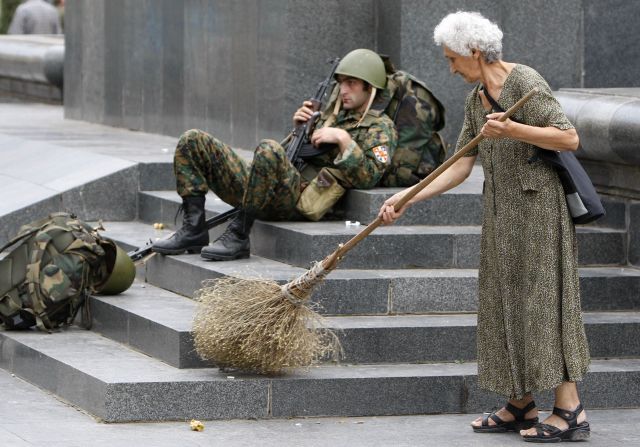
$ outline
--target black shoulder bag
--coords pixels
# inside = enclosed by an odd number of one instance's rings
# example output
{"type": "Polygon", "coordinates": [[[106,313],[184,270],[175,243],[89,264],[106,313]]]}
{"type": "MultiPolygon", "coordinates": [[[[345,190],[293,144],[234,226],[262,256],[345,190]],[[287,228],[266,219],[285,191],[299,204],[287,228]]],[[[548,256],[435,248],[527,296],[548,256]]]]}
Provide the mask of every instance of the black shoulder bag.
{"type": "MultiPolygon", "coordinates": [[[[575,224],[586,224],[596,220],[605,215],[605,211],[598,195],[589,177],[572,151],[556,151],[537,148],[537,154],[529,160],[529,164],[540,159],[554,168],[558,174],[565,194],[569,212],[575,224]]],[[[483,92],[495,111],[504,113],[505,111],[482,85],[483,92]]]]}

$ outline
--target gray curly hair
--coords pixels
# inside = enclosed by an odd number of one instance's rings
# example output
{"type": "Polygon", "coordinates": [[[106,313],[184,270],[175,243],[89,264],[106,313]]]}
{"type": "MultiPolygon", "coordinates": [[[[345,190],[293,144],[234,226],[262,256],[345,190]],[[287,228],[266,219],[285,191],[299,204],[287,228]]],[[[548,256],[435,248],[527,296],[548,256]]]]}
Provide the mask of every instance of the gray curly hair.
{"type": "Polygon", "coordinates": [[[491,63],[501,59],[502,55],[502,41],[503,33],[497,25],[486,18],[481,14],[477,12],[473,12],[457,11],[459,12],[449,14],[438,24],[434,30],[434,40],[437,45],[443,45],[455,52],[464,56],[470,56],[473,49],[479,50],[483,55],[486,62],[491,63]]]}

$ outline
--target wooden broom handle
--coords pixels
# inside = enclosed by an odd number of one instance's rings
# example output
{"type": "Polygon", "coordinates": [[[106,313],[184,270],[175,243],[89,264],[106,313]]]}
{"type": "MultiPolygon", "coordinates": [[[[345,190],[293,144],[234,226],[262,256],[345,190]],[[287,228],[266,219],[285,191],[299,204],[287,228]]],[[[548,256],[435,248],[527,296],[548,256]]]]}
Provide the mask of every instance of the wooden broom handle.
{"type": "MultiPolygon", "coordinates": [[[[459,159],[464,156],[479,144],[484,138],[483,134],[479,134],[440,166],[414,186],[394,206],[396,212],[402,208],[408,201],[421,191],[459,159]]],[[[332,270],[335,266],[340,258],[383,223],[382,217],[378,217],[351,239],[345,243],[341,245],[323,261],[323,267],[328,270],[332,270]]],[[[535,87],[504,113],[498,120],[502,122],[509,118],[516,112],[534,95],[539,91],[539,87],[535,87]]]]}

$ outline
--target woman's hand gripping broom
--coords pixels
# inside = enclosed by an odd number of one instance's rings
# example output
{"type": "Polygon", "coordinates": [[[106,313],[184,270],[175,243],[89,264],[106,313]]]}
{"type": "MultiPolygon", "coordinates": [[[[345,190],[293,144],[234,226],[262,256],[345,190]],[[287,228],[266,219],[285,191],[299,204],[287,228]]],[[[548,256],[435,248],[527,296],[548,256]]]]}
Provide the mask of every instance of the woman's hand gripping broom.
{"type": "MultiPolygon", "coordinates": [[[[196,292],[196,298],[200,303],[194,319],[193,332],[195,348],[201,357],[223,367],[250,371],[265,374],[277,373],[285,368],[308,366],[322,358],[338,357],[340,350],[339,341],[332,331],[322,328],[321,318],[308,303],[313,289],[334,269],[345,254],[383,223],[379,216],[360,232],[300,277],[284,285],[269,280],[234,278],[228,277],[207,281],[203,284],[203,288],[196,292]]],[[[413,187],[395,206],[398,211],[414,196],[485,138],[478,135],[428,176],[413,187]]],[[[539,89],[534,88],[501,116],[499,120],[504,121],[523,106],[539,89]]]]}

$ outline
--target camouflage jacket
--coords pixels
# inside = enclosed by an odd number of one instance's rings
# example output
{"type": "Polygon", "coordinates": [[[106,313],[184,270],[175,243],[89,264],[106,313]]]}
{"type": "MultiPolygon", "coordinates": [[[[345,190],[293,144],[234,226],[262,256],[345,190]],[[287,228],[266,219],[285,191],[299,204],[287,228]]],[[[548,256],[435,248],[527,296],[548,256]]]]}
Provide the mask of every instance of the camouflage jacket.
{"type": "Polygon", "coordinates": [[[314,157],[308,161],[308,165],[302,172],[303,181],[311,181],[322,168],[326,168],[340,183],[345,188],[369,189],[376,186],[389,167],[397,145],[397,134],[393,122],[382,111],[370,110],[358,126],[361,116],[358,112],[342,110],[331,127],[347,130],[353,141],[342,155],[337,145],[325,153],[314,157]]]}

